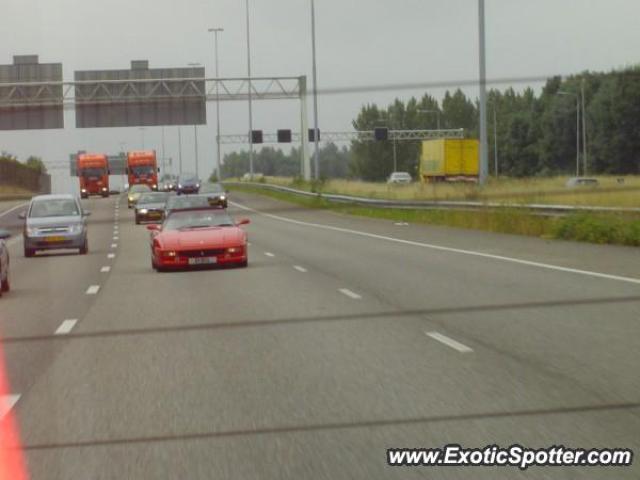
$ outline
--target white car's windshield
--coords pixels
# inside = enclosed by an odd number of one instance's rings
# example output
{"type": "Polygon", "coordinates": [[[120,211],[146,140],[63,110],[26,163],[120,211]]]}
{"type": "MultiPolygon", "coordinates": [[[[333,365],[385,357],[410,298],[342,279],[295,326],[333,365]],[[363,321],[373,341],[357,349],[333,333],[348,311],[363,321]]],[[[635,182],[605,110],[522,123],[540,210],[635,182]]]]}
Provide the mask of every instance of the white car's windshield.
{"type": "Polygon", "coordinates": [[[29,213],[29,217],[34,218],[52,217],[73,216],[81,215],[76,201],[69,199],[50,199],[48,200],[38,200],[33,202],[29,213]]]}

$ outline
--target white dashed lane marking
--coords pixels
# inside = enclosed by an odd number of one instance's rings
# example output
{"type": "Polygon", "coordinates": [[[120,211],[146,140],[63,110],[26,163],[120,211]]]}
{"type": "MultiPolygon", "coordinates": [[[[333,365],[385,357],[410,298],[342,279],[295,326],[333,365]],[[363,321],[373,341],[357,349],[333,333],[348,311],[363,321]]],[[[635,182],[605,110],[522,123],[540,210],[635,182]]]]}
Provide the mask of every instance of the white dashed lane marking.
{"type": "Polygon", "coordinates": [[[444,335],[437,332],[431,331],[433,332],[425,332],[426,335],[462,353],[469,353],[474,351],[471,348],[444,335]]]}
{"type": "Polygon", "coordinates": [[[293,268],[298,271],[304,273],[308,272],[307,271],[304,267],[296,265],[294,265],[293,268]]]}
{"type": "Polygon", "coordinates": [[[98,285],[92,285],[87,289],[86,294],[89,295],[93,295],[97,294],[100,289],[100,286],[98,285]]]}
{"type": "Polygon", "coordinates": [[[100,271],[102,272],[100,273],[108,273],[110,271],[111,267],[109,266],[103,266],[100,271]]]}
{"type": "Polygon", "coordinates": [[[9,395],[0,395],[0,421],[5,417],[16,404],[22,395],[18,394],[11,394],[9,395]]]}
{"type": "Polygon", "coordinates": [[[58,328],[55,333],[57,335],[64,335],[70,333],[73,328],[76,324],[78,320],[76,319],[67,319],[62,322],[62,323],[58,328]]]}
{"type": "Polygon", "coordinates": [[[340,289],[339,288],[339,292],[353,299],[359,299],[363,298],[358,294],[348,289],[344,288],[340,289]]]}
{"type": "Polygon", "coordinates": [[[115,253],[110,253],[106,256],[110,259],[116,258],[114,257],[116,256],[115,253]]]}
{"type": "Polygon", "coordinates": [[[264,252],[264,255],[268,257],[275,257],[275,255],[273,253],[269,252],[264,252]]]}

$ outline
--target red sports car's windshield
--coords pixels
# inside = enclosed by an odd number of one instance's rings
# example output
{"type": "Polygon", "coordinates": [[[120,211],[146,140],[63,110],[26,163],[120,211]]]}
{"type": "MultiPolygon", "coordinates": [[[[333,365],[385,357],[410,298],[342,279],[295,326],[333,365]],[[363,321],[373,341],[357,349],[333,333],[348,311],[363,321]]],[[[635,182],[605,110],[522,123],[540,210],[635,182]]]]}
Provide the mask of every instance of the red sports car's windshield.
{"type": "Polygon", "coordinates": [[[193,210],[189,211],[180,211],[174,212],[168,217],[163,226],[163,230],[178,230],[196,228],[204,228],[215,227],[234,226],[235,224],[229,215],[223,210],[193,210]]]}

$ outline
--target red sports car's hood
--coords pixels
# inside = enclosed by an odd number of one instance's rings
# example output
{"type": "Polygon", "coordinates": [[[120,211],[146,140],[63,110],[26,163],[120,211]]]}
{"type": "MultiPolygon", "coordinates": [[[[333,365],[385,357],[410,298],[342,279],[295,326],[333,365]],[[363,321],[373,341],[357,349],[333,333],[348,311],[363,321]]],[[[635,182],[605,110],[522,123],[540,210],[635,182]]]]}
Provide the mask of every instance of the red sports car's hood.
{"type": "Polygon", "coordinates": [[[186,230],[180,231],[172,230],[159,233],[156,238],[163,249],[173,249],[177,250],[192,249],[197,249],[205,247],[212,248],[223,248],[235,246],[244,245],[246,240],[246,232],[237,227],[220,227],[216,228],[186,230]]]}

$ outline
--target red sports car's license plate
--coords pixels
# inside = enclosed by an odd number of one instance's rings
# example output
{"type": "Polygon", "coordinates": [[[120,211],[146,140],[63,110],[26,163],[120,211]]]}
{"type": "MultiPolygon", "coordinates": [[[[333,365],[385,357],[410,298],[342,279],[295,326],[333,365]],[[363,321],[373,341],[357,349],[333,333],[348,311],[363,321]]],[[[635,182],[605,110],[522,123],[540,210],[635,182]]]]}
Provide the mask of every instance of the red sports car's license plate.
{"type": "Polygon", "coordinates": [[[188,262],[190,266],[191,265],[199,265],[216,264],[217,262],[217,258],[215,257],[197,257],[193,258],[189,258],[188,262]]]}

